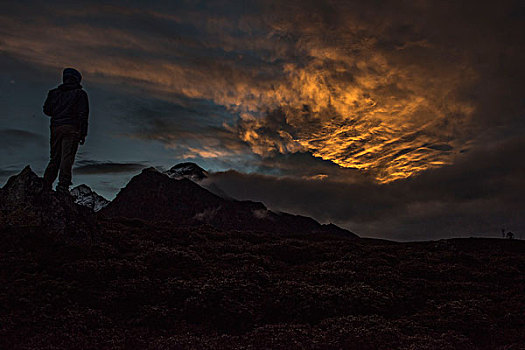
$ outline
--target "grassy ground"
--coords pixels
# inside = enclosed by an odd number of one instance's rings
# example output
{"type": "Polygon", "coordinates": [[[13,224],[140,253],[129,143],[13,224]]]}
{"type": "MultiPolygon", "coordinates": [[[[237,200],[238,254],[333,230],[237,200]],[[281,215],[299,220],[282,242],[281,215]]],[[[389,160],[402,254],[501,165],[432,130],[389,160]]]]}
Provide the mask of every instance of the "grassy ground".
{"type": "Polygon", "coordinates": [[[191,228],[156,227],[137,220],[101,222],[98,236],[91,245],[67,243],[36,228],[3,229],[0,233],[0,349],[53,348],[97,349],[118,347],[144,349],[203,348],[333,349],[521,349],[525,347],[525,299],[525,242],[491,239],[460,239],[415,243],[397,243],[375,240],[355,240],[327,236],[279,235],[256,233],[221,232],[209,227],[191,228]]]}

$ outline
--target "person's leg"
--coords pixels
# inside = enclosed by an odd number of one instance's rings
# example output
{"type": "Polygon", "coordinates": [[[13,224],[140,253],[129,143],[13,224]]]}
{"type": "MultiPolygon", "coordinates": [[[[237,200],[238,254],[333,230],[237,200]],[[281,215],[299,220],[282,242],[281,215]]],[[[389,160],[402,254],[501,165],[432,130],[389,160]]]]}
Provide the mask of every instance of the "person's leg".
{"type": "Polygon", "coordinates": [[[44,181],[43,182],[44,190],[51,191],[53,183],[57,177],[61,161],[62,153],[62,142],[60,133],[55,128],[51,128],[50,135],[50,160],[47,166],[43,177],[44,181]]]}
{"type": "Polygon", "coordinates": [[[59,183],[57,189],[69,191],[69,187],[72,183],[72,168],[78,147],[79,139],[79,134],[77,130],[72,126],[66,130],[62,138],[62,149],[60,165],[59,183]]]}

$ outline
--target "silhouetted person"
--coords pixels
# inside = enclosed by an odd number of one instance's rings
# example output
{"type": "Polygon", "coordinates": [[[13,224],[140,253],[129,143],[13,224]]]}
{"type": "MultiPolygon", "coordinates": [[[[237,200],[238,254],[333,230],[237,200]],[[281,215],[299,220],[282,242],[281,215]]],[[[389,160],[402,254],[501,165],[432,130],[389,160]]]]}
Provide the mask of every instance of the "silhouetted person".
{"type": "Polygon", "coordinates": [[[512,239],[514,238],[514,234],[513,233],[509,231],[508,233],[507,231],[507,235],[506,233],[508,239],[512,239]]]}
{"type": "Polygon", "coordinates": [[[69,187],[72,183],[72,168],[76,152],[79,144],[84,144],[87,133],[88,119],[89,109],[87,93],[83,90],[80,84],[82,77],[78,70],[71,68],[67,68],[63,70],[63,84],[54,89],[49,91],[48,95],[43,107],[44,113],[51,117],[50,126],[50,160],[44,174],[44,190],[50,191],[57,176],[60,170],[59,181],[56,190],[63,193],[69,193],[69,187]]]}

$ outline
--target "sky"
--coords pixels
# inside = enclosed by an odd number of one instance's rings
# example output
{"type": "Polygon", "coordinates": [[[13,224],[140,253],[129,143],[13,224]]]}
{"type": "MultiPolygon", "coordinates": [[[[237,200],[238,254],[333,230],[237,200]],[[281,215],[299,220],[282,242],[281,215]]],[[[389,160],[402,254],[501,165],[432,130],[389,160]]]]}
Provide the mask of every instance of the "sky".
{"type": "Polygon", "coordinates": [[[0,184],[28,164],[41,176],[49,158],[49,120],[41,111],[48,90],[60,85],[62,68],[75,67],[81,72],[91,105],[87,143],[79,148],[74,169],[74,185],[85,183],[109,199],[145,166],[167,169],[180,162],[193,161],[210,172],[210,180],[234,198],[262,201],[270,208],[310,216],[324,223],[333,222],[360,235],[397,240],[422,240],[469,236],[500,237],[502,228],[513,231],[519,239],[525,230],[524,170],[525,132],[524,66],[525,6],[522,1],[305,1],[101,1],[77,2],[1,1],[0,7],[0,184]]]}

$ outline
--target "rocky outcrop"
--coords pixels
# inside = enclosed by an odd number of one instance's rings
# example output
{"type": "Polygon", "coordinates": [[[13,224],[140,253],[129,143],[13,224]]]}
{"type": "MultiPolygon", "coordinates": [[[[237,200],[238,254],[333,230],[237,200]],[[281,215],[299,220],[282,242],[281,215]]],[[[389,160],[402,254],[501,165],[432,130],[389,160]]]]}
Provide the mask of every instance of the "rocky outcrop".
{"type": "Polygon", "coordinates": [[[95,220],[89,209],[76,204],[71,196],[50,191],[43,191],[43,180],[39,177],[27,166],[18,174],[11,177],[0,191],[0,227],[36,227],[57,235],[65,235],[71,238],[85,240],[90,238],[95,226],[95,220]]]}

